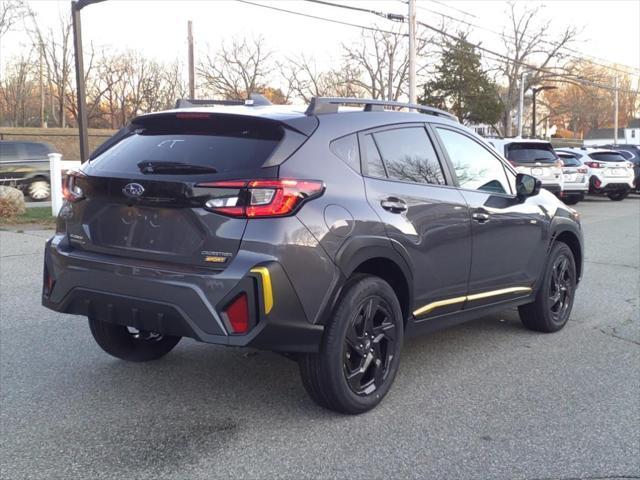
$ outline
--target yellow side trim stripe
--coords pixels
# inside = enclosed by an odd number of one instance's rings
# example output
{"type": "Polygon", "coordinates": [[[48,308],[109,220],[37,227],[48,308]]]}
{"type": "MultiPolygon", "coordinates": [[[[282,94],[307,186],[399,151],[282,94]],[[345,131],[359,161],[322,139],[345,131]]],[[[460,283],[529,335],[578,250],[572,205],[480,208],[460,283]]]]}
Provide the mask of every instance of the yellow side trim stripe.
{"type": "Polygon", "coordinates": [[[250,270],[253,273],[259,274],[261,278],[262,287],[264,300],[264,306],[265,314],[269,314],[273,307],[274,302],[273,293],[270,275],[268,268],[264,267],[255,267],[250,270]]]}
{"type": "Polygon", "coordinates": [[[428,313],[437,308],[460,303],[503,295],[513,293],[528,293],[532,292],[532,288],[528,287],[511,287],[502,289],[484,292],[470,295],[451,298],[430,303],[414,311],[413,315],[417,317],[428,313]]]}

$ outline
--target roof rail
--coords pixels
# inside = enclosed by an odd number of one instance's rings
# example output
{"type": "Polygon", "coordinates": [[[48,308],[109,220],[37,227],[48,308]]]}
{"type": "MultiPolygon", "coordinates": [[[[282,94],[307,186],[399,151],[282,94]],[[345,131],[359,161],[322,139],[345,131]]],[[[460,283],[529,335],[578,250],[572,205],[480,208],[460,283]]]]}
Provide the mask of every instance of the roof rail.
{"type": "Polygon", "coordinates": [[[416,104],[392,101],[373,99],[366,99],[346,97],[313,97],[306,111],[306,115],[314,115],[330,113],[337,113],[340,105],[364,105],[364,111],[384,111],[384,107],[398,107],[412,109],[416,110],[422,113],[444,117],[453,120],[458,121],[457,117],[445,111],[432,107],[416,104]]]}
{"type": "Polygon", "coordinates": [[[251,93],[248,99],[242,100],[227,100],[205,99],[177,99],[175,109],[196,107],[197,106],[212,106],[216,105],[229,106],[260,106],[273,105],[267,98],[260,94],[256,93],[251,93]]]}

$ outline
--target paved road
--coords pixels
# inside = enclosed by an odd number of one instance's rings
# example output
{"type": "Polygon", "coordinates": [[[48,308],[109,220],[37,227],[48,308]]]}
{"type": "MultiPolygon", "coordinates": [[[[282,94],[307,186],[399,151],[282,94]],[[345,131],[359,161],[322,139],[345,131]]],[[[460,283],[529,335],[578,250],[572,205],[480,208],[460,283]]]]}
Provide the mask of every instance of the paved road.
{"type": "Polygon", "coordinates": [[[522,328],[514,310],[406,343],[399,375],[390,395],[374,412],[356,417],[338,416],[317,407],[305,396],[294,362],[270,353],[219,347],[184,341],[166,358],[150,364],[127,364],[104,355],[93,342],[84,319],[52,313],[40,307],[41,251],[47,232],[0,233],[1,276],[0,329],[1,443],[0,460],[2,478],[93,479],[330,478],[540,479],[640,478],[640,344],[639,287],[640,197],[618,203],[594,198],[580,204],[588,245],[585,276],[568,327],[554,335],[535,334],[522,328]]]}

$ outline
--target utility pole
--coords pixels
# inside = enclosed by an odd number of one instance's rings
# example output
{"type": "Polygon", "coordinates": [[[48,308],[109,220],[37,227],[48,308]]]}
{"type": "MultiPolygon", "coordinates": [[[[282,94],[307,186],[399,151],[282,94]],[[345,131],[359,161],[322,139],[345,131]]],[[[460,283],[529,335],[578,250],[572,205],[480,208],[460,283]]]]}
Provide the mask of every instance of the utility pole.
{"type": "Polygon", "coordinates": [[[40,104],[40,127],[43,128],[46,126],[45,117],[45,104],[44,81],[44,65],[43,67],[44,59],[43,60],[44,52],[44,45],[41,40],[39,43],[39,82],[40,104]]]}
{"type": "Polygon", "coordinates": [[[416,9],[415,0],[408,0],[409,40],[409,103],[417,103],[416,82],[416,9]]]}
{"type": "Polygon", "coordinates": [[[525,84],[524,86],[525,78],[525,74],[524,71],[521,75],[520,84],[519,102],[518,115],[518,137],[522,137],[523,131],[523,126],[524,104],[524,98],[525,84]]]}
{"type": "Polygon", "coordinates": [[[618,87],[619,89],[618,80],[617,74],[615,77],[614,96],[614,145],[618,145],[618,126],[619,104],[619,100],[618,87]]]}
{"type": "Polygon", "coordinates": [[[194,59],[194,46],[193,41],[192,22],[190,19],[188,22],[188,61],[189,83],[189,98],[195,99],[195,82],[194,59]]]}

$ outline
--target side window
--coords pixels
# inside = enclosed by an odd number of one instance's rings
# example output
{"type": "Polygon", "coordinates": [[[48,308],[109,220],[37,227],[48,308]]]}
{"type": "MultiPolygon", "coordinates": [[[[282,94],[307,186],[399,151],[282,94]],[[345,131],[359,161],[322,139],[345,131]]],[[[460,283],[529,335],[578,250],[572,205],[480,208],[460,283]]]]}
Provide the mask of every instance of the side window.
{"type": "Polygon", "coordinates": [[[0,142],[0,161],[5,161],[16,160],[18,157],[18,151],[17,147],[15,143],[8,143],[0,142]]]}
{"type": "Polygon", "coordinates": [[[511,183],[515,180],[509,177],[501,161],[487,150],[484,146],[467,136],[449,129],[436,127],[438,133],[453,165],[460,187],[467,189],[479,190],[497,193],[512,193],[511,183]]]}
{"type": "Polygon", "coordinates": [[[433,147],[425,129],[421,127],[408,127],[378,132],[373,135],[382,157],[389,178],[409,182],[441,185],[445,183],[442,170],[433,147]]]}
{"type": "Polygon", "coordinates": [[[47,149],[45,145],[36,143],[26,143],[24,145],[26,152],[27,158],[36,158],[47,157],[47,149]]]}
{"type": "Polygon", "coordinates": [[[382,178],[388,178],[378,150],[371,134],[366,134],[361,137],[363,141],[362,146],[363,153],[366,161],[366,169],[368,176],[382,178]]]}
{"type": "Polygon", "coordinates": [[[360,164],[360,158],[357,138],[356,134],[351,134],[344,137],[334,140],[330,144],[330,148],[332,152],[346,163],[350,167],[358,173],[361,171],[360,164]]]}

